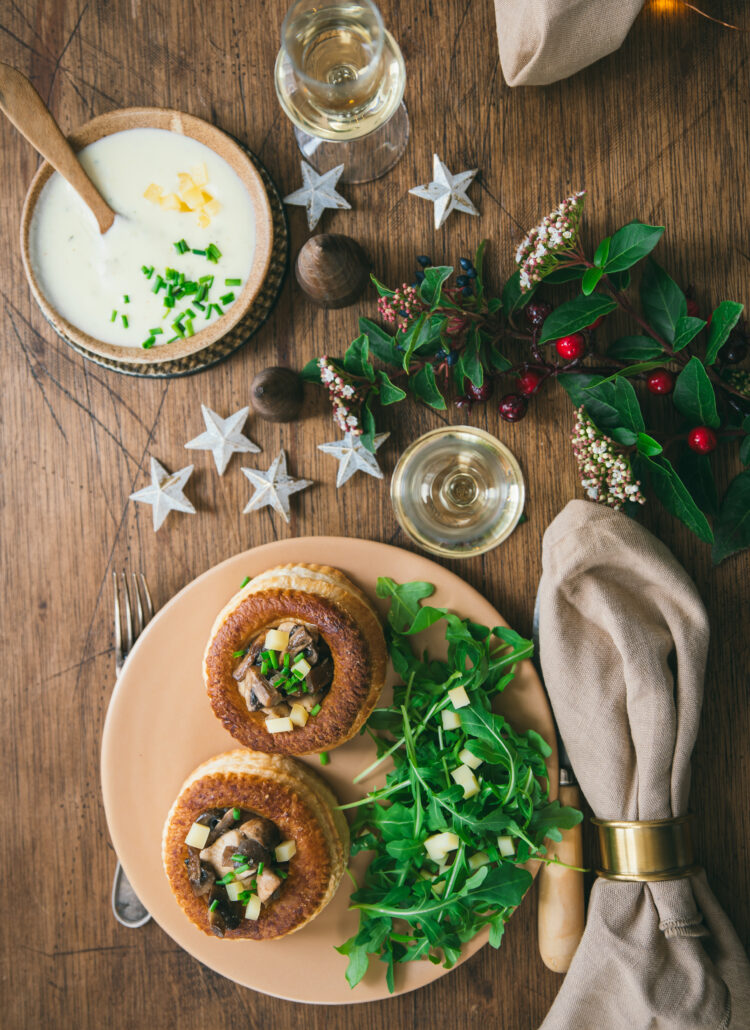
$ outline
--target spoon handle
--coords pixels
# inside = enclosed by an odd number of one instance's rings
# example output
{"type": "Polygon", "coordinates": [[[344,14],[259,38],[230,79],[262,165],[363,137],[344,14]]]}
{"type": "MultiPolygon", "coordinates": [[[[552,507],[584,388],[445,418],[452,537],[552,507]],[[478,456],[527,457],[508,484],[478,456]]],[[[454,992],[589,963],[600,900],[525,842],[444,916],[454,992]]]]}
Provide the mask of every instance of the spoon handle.
{"type": "Polygon", "coordinates": [[[115,214],[102,197],[84,170],[67,140],[30,80],[8,64],[0,62],[0,108],[22,134],[49,163],[65,178],[81,197],[94,214],[101,232],[105,233],[112,225],[115,214]]]}

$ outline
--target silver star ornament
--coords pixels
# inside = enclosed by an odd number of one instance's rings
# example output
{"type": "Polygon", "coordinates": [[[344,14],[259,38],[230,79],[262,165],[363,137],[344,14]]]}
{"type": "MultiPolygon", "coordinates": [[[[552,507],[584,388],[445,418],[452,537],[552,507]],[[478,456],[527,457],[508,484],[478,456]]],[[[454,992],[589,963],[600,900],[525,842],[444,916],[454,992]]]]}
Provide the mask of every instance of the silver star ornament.
{"type": "Polygon", "coordinates": [[[196,513],[193,504],[185,497],[183,489],[193,471],[194,466],[190,465],[170,474],[155,458],[151,457],[151,485],[130,495],[131,500],[152,505],[154,531],[158,531],[171,510],[189,513],[196,513]]]}
{"type": "Polygon", "coordinates": [[[435,229],[439,229],[454,210],[478,217],[479,212],[470,199],[466,196],[466,192],[479,170],[464,171],[453,175],[435,153],[433,159],[433,181],[428,184],[418,186],[409,190],[411,194],[430,201],[434,203],[434,219],[435,229]]]}
{"type": "MultiPolygon", "coordinates": [[[[383,479],[383,473],[378,464],[375,455],[362,445],[361,436],[347,432],[341,440],[318,445],[318,449],[325,453],[334,455],[339,462],[336,484],[338,489],[349,480],[357,471],[361,471],[379,479],[383,479]]],[[[387,432],[379,434],[374,437],[374,445],[376,452],[391,433],[387,432]]]]}
{"type": "Polygon", "coordinates": [[[343,163],[322,174],[318,174],[304,159],[301,163],[303,186],[283,199],[286,204],[306,207],[308,227],[310,231],[314,229],[325,209],[343,210],[352,208],[350,204],[334,189],[344,169],[343,163]]]}
{"type": "Polygon", "coordinates": [[[290,520],[289,496],[308,487],[314,482],[307,479],[295,479],[287,474],[286,452],[282,448],[267,470],[263,471],[242,467],[242,471],[254,488],[254,492],[243,511],[247,513],[269,506],[283,517],[288,524],[290,520]]]}
{"type": "Polygon", "coordinates": [[[193,449],[211,451],[220,477],[224,472],[233,453],[258,453],[262,449],[241,432],[250,410],[249,406],[244,407],[224,420],[215,412],[202,403],[201,408],[207,430],[184,445],[186,449],[193,449]]]}

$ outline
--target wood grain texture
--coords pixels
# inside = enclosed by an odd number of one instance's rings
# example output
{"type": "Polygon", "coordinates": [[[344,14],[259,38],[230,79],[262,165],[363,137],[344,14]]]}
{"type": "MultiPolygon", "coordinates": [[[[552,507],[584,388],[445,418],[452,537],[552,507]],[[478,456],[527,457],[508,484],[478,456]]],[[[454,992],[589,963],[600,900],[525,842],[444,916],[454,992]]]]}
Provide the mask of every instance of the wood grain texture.
{"type": "MultiPolygon", "coordinates": [[[[113,680],[110,572],[126,565],[145,570],[158,604],[222,558],[253,545],[298,534],[353,534],[408,546],[391,513],[386,484],[361,475],[337,493],[334,461],[315,447],[336,435],[322,396],[310,396],[300,423],[278,426],[252,419],[249,430],[268,460],[284,444],[292,473],[315,479],[315,487],[293,498],[290,527],[268,512],[241,515],[249,491],[237,457],[220,480],[209,454],[198,454],[188,492],[199,513],[173,516],[155,536],[149,510],[126,499],[147,480],[149,454],[173,470],[189,462],[182,444],[201,430],[200,401],[226,415],[247,402],[252,378],[265,365],[302,363],[320,352],[340,353],[355,331],[357,315],[375,310],[372,297],[341,311],[323,311],[307,301],[290,275],[272,318],[247,347],[204,375],[168,382],[129,379],[87,364],[55,337],[29,298],[17,243],[22,198],[38,161],[31,149],[6,122],[0,129],[4,243],[0,345],[3,361],[1,516],[3,689],[0,695],[0,772],[5,791],[0,837],[5,917],[0,928],[0,997],[6,1030],[40,1027],[130,1028],[289,1027],[378,1030],[395,1027],[528,1029],[539,1025],[561,981],[543,967],[537,951],[534,891],[514,918],[499,954],[486,948],[459,970],[414,995],[349,1010],[300,1008],[239,988],[198,965],[152,924],[139,931],[122,930],[109,915],[109,893],[114,863],[99,794],[99,740],[113,680]],[[28,812],[44,813],[44,838],[28,812]]],[[[381,279],[410,282],[416,252],[454,261],[489,236],[489,277],[501,283],[520,234],[573,188],[589,190],[587,233],[591,238],[635,217],[669,226],[659,255],[678,280],[694,284],[699,304],[729,297],[749,303],[747,228],[749,65],[747,39],[681,10],[669,15],[647,6],[620,52],[566,82],[542,89],[506,89],[498,66],[492,0],[407,4],[383,0],[384,17],[405,51],[412,136],[403,161],[381,182],[343,189],[354,210],[326,216],[319,229],[350,234],[365,246],[381,279]],[[454,171],[477,167],[481,173],[471,190],[482,218],[454,215],[435,233],[431,206],[406,193],[429,176],[434,149],[454,171]]],[[[284,194],[299,186],[299,154],[275,98],[271,74],[286,0],[175,5],[164,0],[5,0],[0,9],[0,58],[29,75],[65,131],[117,105],[165,105],[206,118],[245,141],[270,168],[284,194]]],[[[750,936],[750,773],[747,761],[750,580],[746,555],[712,570],[708,550],[651,503],[642,517],[673,549],[697,582],[711,614],[714,633],[701,731],[695,752],[693,789],[698,857],[746,945],[750,936]]],[[[518,455],[528,481],[528,521],[496,552],[450,566],[485,593],[518,630],[530,632],[544,527],[578,490],[568,441],[573,412],[561,392],[549,391],[518,426],[501,425],[491,405],[469,420],[499,435],[518,455]]],[[[393,436],[379,453],[388,474],[405,444],[442,421],[463,421],[455,408],[441,415],[409,403],[383,417],[393,436]]],[[[293,257],[307,236],[303,210],[290,211],[293,257]]],[[[727,0],[716,9],[729,22],[747,16],[741,0],[727,0]]],[[[717,458],[723,482],[733,469],[723,453],[717,458]]]]}

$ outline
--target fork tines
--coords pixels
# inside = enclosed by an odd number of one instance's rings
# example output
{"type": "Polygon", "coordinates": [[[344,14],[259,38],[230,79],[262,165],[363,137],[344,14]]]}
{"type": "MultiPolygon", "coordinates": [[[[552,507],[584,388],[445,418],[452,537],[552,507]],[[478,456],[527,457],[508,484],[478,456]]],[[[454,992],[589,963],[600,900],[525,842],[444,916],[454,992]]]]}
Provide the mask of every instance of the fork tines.
{"type": "Polygon", "coordinates": [[[113,571],[114,598],[115,648],[116,671],[119,673],[135,641],[154,614],[153,602],[143,573],[135,573],[131,571],[129,576],[124,570],[120,575],[113,571]],[[124,623],[122,618],[124,612],[124,623]]]}

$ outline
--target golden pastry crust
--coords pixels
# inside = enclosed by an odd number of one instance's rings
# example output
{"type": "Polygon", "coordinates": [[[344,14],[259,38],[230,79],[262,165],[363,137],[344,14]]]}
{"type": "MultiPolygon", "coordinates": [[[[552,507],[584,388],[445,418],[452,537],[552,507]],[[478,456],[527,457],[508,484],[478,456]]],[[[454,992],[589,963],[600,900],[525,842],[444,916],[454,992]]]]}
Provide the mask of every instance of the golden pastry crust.
{"type": "Polygon", "coordinates": [[[276,898],[263,908],[257,921],[244,920],[234,929],[227,928],[223,939],[271,940],[296,932],[313,919],[331,900],[345,871],[349,852],[349,834],[346,819],[337,809],[338,801],[323,780],[303,764],[293,759],[239,749],[216,756],[199,766],[186,780],[167,817],[162,837],[162,861],[174,896],[189,919],[205,933],[211,934],[206,899],[195,896],[189,882],[185,863],[188,853],[184,840],[195,819],[207,809],[235,806],[253,811],[275,823],[283,839],[294,839],[297,851],[289,863],[289,873],[276,898]]]}
{"type": "Polygon", "coordinates": [[[355,735],[374,709],[386,679],[387,651],[380,620],[364,593],[338,570],[327,566],[295,564],[274,568],[254,578],[230,600],[215,621],[204,657],[204,678],[213,711],[233,737],[254,750],[280,754],[308,754],[333,749],[355,735]],[[260,631],[292,617],[316,626],[330,650],[334,665],[334,677],[317,716],[309,718],[305,726],[274,735],[266,730],[264,712],[250,712],[232,675],[237,660],[232,655],[246,646],[249,639],[260,631]]]}

